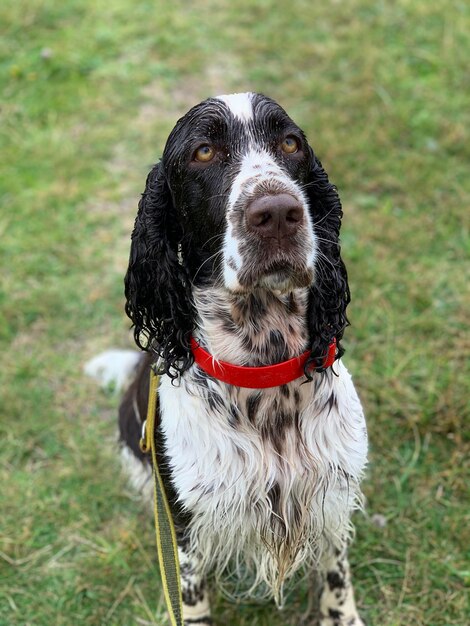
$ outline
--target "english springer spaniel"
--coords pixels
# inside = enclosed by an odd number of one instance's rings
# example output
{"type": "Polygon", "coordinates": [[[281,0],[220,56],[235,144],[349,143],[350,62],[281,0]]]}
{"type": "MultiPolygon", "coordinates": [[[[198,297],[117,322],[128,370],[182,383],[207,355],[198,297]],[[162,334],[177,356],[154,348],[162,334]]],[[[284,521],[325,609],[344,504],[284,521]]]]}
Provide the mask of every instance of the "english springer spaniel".
{"type": "Polygon", "coordinates": [[[343,361],[342,333],[347,325],[346,308],[350,299],[346,270],[340,255],[339,235],[342,213],[339,197],[303,133],[277,103],[261,94],[245,93],[210,98],[194,107],[177,122],[169,137],[160,162],[149,173],[136,219],[126,279],[126,311],[133,323],[136,342],[145,352],[120,408],[120,429],[124,459],[135,482],[150,494],[151,477],[150,460],[140,451],[139,442],[147,402],[149,366],[158,360],[162,375],[158,396],[158,456],[177,531],[185,625],[212,624],[206,578],[212,576],[221,588],[234,597],[272,597],[280,607],[287,589],[301,575],[319,579],[319,619],[321,626],[362,626],[355,607],[346,550],[352,531],[350,513],[361,504],[360,480],[366,463],[367,435],[362,407],[343,361]],[[288,361],[301,363],[301,370],[285,381],[263,384],[256,373],[266,366],[288,361]],[[246,383],[224,379],[226,363],[239,366],[246,383]],[[204,367],[197,358],[199,347],[209,353],[204,367]]]}

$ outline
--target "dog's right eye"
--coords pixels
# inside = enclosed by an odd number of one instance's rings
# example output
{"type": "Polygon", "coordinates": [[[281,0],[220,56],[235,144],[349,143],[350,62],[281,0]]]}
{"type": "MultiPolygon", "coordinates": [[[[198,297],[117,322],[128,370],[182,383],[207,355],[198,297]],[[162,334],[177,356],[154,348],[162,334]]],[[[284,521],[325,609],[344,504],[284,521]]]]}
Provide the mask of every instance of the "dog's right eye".
{"type": "Polygon", "coordinates": [[[215,154],[215,149],[211,146],[207,144],[202,145],[195,151],[193,159],[200,162],[205,163],[209,162],[214,158],[215,154]]]}
{"type": "Polygon", "coordinates": [[[284,140],[281,145],[281,148],[284,153],[289,154],[293,154],[299,151],[299,143],[297,139],[292,135],[288,135],[284,140]]]}

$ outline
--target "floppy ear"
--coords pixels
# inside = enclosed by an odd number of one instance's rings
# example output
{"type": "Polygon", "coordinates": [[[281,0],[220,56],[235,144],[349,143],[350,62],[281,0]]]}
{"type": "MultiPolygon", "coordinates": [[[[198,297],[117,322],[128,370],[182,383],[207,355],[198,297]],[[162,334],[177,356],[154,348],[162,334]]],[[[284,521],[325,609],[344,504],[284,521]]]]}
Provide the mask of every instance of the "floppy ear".
{"type": "MultiPolygon", "coordinates": [[[[337,359],[344,354],[341,341],[345,327],[349,324],[346,314],[346,308],[350,301],[350,294],[345,266],[340,255],[339,233],[341,225],[342,211],[341,203],[335,187],[330,183],[321,163],[312,153],[312,167],[305,190],[308,197],[314,232],[317,237],[318,252],[317,254],[315,280],[310,288],[308,308],[308,323],[313,356],[325,356],[329,345],[335,338],[337,342],[337,359]]],[[[319,366],[317,371],[321,371],[321,360],[316,360],[319,366]]]]}
{"type": "Polygon", "coordinates": [[[126,312],[134,324],[134,337],[138,346],[147,351],[153,351],[163,358],[163,366],[165,373],[174,378],[192,364],[189,340],[193,325],[194,315],[189,278],[183,260],[179,258],[178,254],[183,238],[183,232],[174,208],[169,187],[164,175],[164,166],[160,163],[152,169],[147,178],[145,190],[140,201],[132,237],[129,264],[125,279],[126,312]]]}

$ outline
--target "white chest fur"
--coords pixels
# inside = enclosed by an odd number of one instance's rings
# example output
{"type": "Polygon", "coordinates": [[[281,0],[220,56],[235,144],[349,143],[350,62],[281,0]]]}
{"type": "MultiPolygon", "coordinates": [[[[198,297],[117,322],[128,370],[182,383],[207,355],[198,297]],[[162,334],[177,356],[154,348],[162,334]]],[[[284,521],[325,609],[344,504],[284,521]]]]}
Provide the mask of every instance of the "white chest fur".
{"type": "Polygon", "coordinates": [[[162,424],[171,461],[173,479],[180,501],[193,514],[190,526],[191,545],[202,570],[213,569],[221,572],[233,562],[239,571],[241,560],[254,574],[253,587],[263,582],[274,596],[279,596],[283,581],[302,565],[313,565],[320,559],[324,540],[343,543],[348,532],[350,513],[360,499],[359,482],[366,462],[367,437],[362,409],[347,369],[339,362],[335,366],[338,376],[329,371],[322,375],[316,374],[312,383],[302,384],[302,379],[280,388],[257,391],[234,388],[199,375],[196,365],[186,373],[179,387],[173,386],[168,378],[164,378],[160,390],[162,424]]]}

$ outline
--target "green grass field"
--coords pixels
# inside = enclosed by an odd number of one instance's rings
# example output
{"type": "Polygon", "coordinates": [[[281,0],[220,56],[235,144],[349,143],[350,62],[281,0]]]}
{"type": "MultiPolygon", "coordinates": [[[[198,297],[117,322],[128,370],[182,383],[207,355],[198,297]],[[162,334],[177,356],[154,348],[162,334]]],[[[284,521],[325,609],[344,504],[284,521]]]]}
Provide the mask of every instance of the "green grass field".
{"type": "MultiPolygon", "coordinates": [[[[111,625],[166,624],[159,584],[151,519],[122,477],[115,450],[117,397],[100,391],[82,373],[83,362],[104,348],[131,345],[128,321],[123,312],[123,280],[136,205],[149,167],[158,159],[170,128],[190,106],[211,94],[258,90],[279,100],[306,131],[341,194],[345,211],[342,239],[353,294],[345,357],[366,407],[371,441],[370,466],[365,484],[367,513],[356,516],[357,536],[351,556],[358,603],[370,626],[465,626],[470,623],[470,590],[469,283],[470,7],[462,0],[332,1],[328,3],[227,0],[163,1],[7,0],[0,5],[1,278],[0,287],[1,439],[0,626],[111,625]],[[377,524],[377,515],[384,516],[386,527],[377,524]]],[[[221,599],[215,605],[220,624],[267,626],[296,625],[306,597],[302,590],[280,615],[273,607],[235,606],[221,599]]]]}

